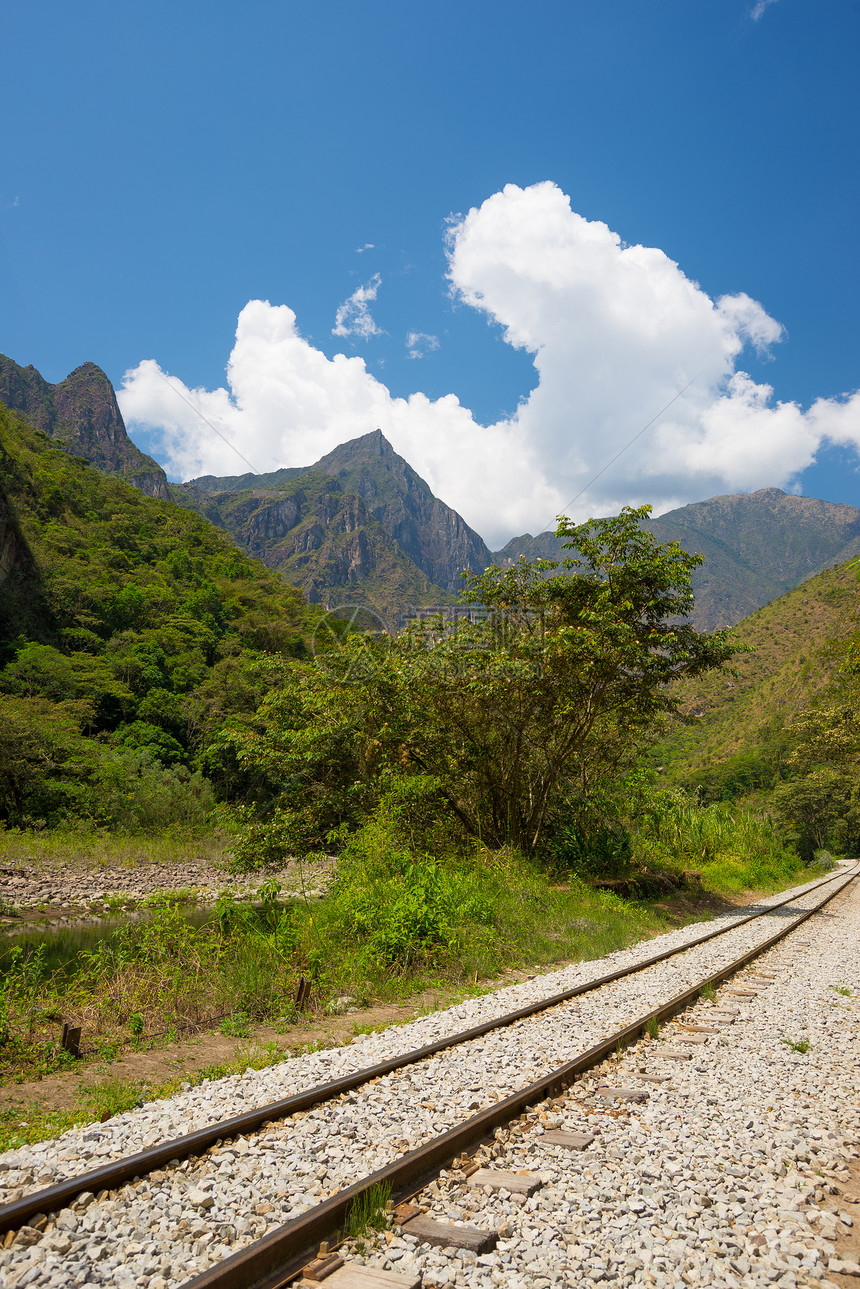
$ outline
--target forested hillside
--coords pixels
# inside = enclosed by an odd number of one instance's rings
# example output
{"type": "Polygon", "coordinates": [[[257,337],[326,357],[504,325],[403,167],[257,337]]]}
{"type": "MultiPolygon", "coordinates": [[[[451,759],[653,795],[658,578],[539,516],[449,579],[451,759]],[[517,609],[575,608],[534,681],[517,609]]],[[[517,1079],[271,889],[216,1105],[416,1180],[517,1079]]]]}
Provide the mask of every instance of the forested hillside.
{"type": "Polygon", "coordinates": [[[721,763],[744,751],[768,749],[778,759],[785,727],[827,687],[840,665],[839,641],[848,641],[854,628],[858,602],[858,589],[853,569],[842,564],[816,576],[743,620],[735,629],[738,640],[750,651],[735,656],[733,674],[717,673],[678,683],[676,689],[687,724],[678,724],[656,753],[670,773],[690,776],[703,767],[721,763]]]}
{"type": "Polygon", "coordinates": [[[201,516],[166,501],[151,498],[60,449],[19,415],[0,408],[0,819],[16,825],[51,824],[72,818],[127,827],[158,827],[167,822],[203,823],[216,796],[253,789],[216,745],[225,722],[240,723],[252,714],[263,692],[250,664],[264,650],[299,656],[305,652],[310,613],[302,595],[241,550],[201,516]]]}
{"type": "Polygon", "coordinates": [[[734,658],[734,675],[714,673],[675,684],[682,720],[674,722],[667,737],[649,753],[649,760],[671,782],[693,790],[704,803],[749,798],[775,815],[806,856],[824,844],[838,851],[860,848],[860,636],[857,623],[860,598],[855,562],[824,571],[745,619],[736,629],[737,639],[749,649],[734,658]]]}

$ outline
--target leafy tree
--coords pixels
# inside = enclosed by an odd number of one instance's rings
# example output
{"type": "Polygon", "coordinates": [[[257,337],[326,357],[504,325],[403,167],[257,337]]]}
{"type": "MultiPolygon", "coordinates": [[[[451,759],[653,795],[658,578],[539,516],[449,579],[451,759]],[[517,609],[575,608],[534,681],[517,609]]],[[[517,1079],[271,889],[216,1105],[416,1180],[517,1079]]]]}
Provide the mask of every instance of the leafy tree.
{"type": "Polygon", "coordinates": [[[702,560],[683,551],[677,543],[661,544],[639,525],[651,508],[625,508],[619,516],[578,525],[562,520],[557,531],[573,554],[563,562],[521,560],[508,572],[494,568],[468,579],[463,599],[481,607],[453,621],[423,624],[392,638],[353,637],[311,666],[281,661],[274,669],[272,690],[260,707],[257,731],[227,737],[242,764],[261,770],[281,788],[278,806],[268,819],[249,823],[247,858],[268,838],[267,854],[292,845],[318,843],[330,829],[369,817],[394,776],[422,775],[439,806],[437,817],[461,837],[541,851],[555,823],[599,782],[631,761],[662,715],[674,709],[669,682],[728,662],[735,649],[727,632],[701,633],[685,620],[693,604],[689,572],[702,560]]]}
{"type": "Polygon", "coordinates": [[[81,705],[71,701],[54,704],[41,697],[0,696],[0,816],[19,826],[55,824],[67,814],[89,813],[85,783],[98,755],[96,746],[81,735],[81,705]]]}

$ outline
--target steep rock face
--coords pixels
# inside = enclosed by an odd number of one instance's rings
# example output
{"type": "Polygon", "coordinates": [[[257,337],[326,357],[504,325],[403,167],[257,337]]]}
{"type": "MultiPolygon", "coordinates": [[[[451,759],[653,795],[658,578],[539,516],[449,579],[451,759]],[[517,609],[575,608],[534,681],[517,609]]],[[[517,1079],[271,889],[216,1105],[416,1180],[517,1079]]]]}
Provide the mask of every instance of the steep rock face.
{"type": "Polygon", "coordinates": [[[363,499],[369,513],[395,541],[402,552],[435,583],[454,593],[460,590],[460,575],[465,568],[480,572],[490,561],[490,553],[480,536],[469,527],[458,513],[434,496],[427,484],[393,448],[381,432],[377,430],[337,448],[318,462],[315,467],[336,479],[344,491],[356,494],[363,499]]]}
{"type": "Polygon", "coordinates": [[[139,450],[128,437],[112,386],[104,372],[93,363],[88,362],[77,368],[62,382],[50,385],[33,366],[23,368],[4,355],[0,355],[0,399],[6,406],[23,414],[34,427],[66,445],[74,455],[82,457],[104,473],[121,477],[147,495],[164,499],[169,499],[168,484],[163,471],[154,460],[139,450]]]}
{"type": "Polygon", "coordinates": [[[339,447],[307,469],[287,468],[265,475],[246,475],[228,478],[202,477],[182,486],[185,501],[227,529],[242,545],[302,588],[315,601],[344,604],[344,596],[394,616],[410,607],[448,601],[460,589],[462,569],[482,570],[491,559],[486,545],[458,514],[435,497],[428,486],[377,430],[339,447]]]}
{"type": "MultiPolygon", "coordinates": [[[[692,618],[698,627],[709,630],[732,625],[816,573],[860,554],[860,510],[853,506],[791,495],[773,487],[748,494],[726,495],[681,507],[643,525],[662,542],[677,541],[685,550],[705,556],[705,563],[692,574],[696,605],[692,618]]],[[[503,567],[508,567],[521,555],[531,558],[563,558],[565,554],[553,533],[515,538],[492,558],[503,567]]]]}
{"type": "Polygon", "coordinates": [[[248,506],[253,497],[258,512],[252,528],[267,540],[280,541],[282,525],[296,526],[310,507],[325,524],[362,523],[374,521],[395,545],[398,551],[416,566],[433,585],[455,595],[460,590],[462,570],[481,571],[491,560],[489,549],[458,513],[434,496],[428,485],[392,447],[379,429],[336,448],[307,469],[285,468],[268,474],[225,477],[204,476],[182,485],[194,505],[212,515],[211,503],[215,501],[224,523],[242,542],[250,541],[250,534],[236,532],[233,524],[241,524],[239,505],[248,506]],[[343,508],[347,494],[363,501],[363,514],[343,508]],[[299,510],[295,517],[284,499],[287,495],[298,502],[299,510]]]}

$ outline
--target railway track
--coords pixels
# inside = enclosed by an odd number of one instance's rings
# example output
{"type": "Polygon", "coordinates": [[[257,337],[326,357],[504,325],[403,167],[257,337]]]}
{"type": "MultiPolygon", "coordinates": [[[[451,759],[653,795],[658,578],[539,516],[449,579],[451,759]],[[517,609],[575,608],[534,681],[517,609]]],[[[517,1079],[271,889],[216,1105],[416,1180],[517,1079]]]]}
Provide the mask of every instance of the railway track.
{"type": "MultiPolygon", "coordinates": [[[[426,1141],[349,1185],[336,1184],[334,1194],[307,1209],[188,1282],[196,1289],[252,1285],[273,1289],[298,1274],[320,1242],[334,1237],[355,1201],[380,1182],[391,1186],[396,1199],[417,1189],[455,1157],[473,1148],[533,1103],[555,1095],[611,1053],[636,1040],[650,1023],[660,1023],[690,1005],[706,987],[719,985],[833,899],[856,875],[844,870],[789,896],[637,963],[631,968],[618,970],[367,1069],[232,1118],[36,1192],[0,1209],[0,1227],[12,1233],[31,1221],[47,1229],[50,1212],[76,1212],[65,1208],[84,1192],[83,1211],[135,1178],[148,1175],[156,1187],[165,1183],[161,1165],[170,1164],[173,1189],[195,1194],[197,1213],[209,1214],[216,1205],[216,1193],[205,1171],[239,1168],[244,1151],[234,1148],[225,1162],[225,1141],[256,1132],[280,1162],[294,1144],[295,1128],[328,1104],[335,1123],[349,1130],[359,1088],[380,1088],[386,1101],[393,1074],[408,1085],[412,1065],[429,1072],[431,1088],[441,1054],[462,1047],[472,1050],[490,1034],[498,1047],[501,1030],[510,1038],[489,1061],[486,1080],[503,1089],[510,1054],[549,1040],[554,1051],[575,1049],[575,1056],[560,1063],[539,1057],[540,1077],[528,1080],[528,1062],[514,1076],[515,1090],[493,1102],[486,1088],[467,1089],[448,1117],[456,1121],[440,1130],[435,1112],[417,1130],[426,1141]],[[607,1031],[602,1000],[612,990],[626,992],[617,1014],[626,1022],[607,1031]],[[741,945],[742,929],[757,921],[777,918],[785,923],[775,932],[741,945]],[[476,1113],[463,1117],[462,1104],[471,1101],[491,1100],[476,1113]],[[642,1010],[641,1002],[655,990],[659,1005],[642,1010]],[[710,943],[708,971],[702,975],[701,950],[710,943]],[[578,1034],[569,1034],[574,1013],[581,1023],[578,1034]],[[631,990],[633,976],[641,977],[640,988],[631,990]],[[599,1042],[581,1043],[600,1031],[599,1042]],[[533,1028],[544,1025],[543,1037],[533,1028]],[[591,1016],[581,1011],[590,1003],[591,1016]]],[[[220,1234],[226,1237],[225,1250],[245,1233],[225,1231],[230,1222],[220,1222],[220,1234]]],[[[340,1149],[333,1134],[327,1134],[329,1154],[340,1149]]],[[[422,1091],[405,1087],[407,1104],[422,1091]]],[[[390,1134],[384,1145],[390,1154],[398,1146],[390,1134]]],[[[310,1152],[319,1152],[318,1141],[311,1132],[310,1152]]],[[[475,1084],[474,1071],[465,1070],[466,1081],[475,1084]]],[[[614,1017],[619,1001],[606,1004],[614,1017]]],[[[346,1167],[356,1175],[354,1158],[346,1167]]],[[[360,1159],[374,1153],[358,1149],[360,1159]]]]}

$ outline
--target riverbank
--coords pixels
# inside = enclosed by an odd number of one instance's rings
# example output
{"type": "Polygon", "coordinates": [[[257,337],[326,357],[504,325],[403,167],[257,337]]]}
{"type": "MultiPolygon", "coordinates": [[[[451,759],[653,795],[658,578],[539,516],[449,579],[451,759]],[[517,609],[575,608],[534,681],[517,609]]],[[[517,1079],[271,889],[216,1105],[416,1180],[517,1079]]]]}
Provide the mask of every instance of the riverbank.
{"type": "Polygon", "coordinates": [[[225,896],[235,900],[255,900],[261,889],[277,882],[285,898],[319,898],[330,885],[334,869],[334,857],[319,856],[309,861],[293,861],[264,872],[236,874],[206,858],[130,863],[105,862],[79,854],[67,860],[54,859],[38,861],[18,858],[7,850],[0,863],[0,923],[7,933],[16,925],[37,922],[65,925],[88,918],[108,916],[120,910],[131,910],[159,895],[182,896],[190,902],[208,905],[225,896]]]}

